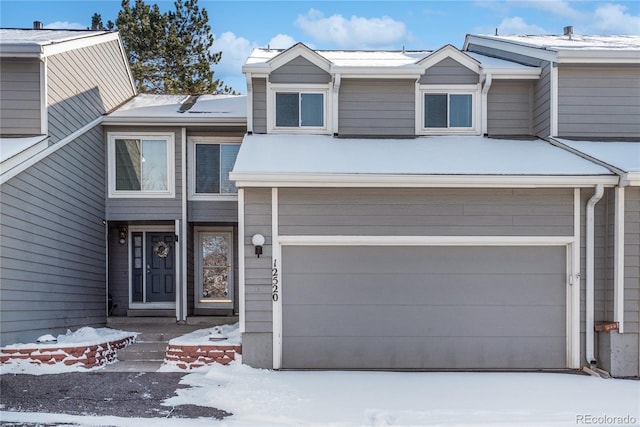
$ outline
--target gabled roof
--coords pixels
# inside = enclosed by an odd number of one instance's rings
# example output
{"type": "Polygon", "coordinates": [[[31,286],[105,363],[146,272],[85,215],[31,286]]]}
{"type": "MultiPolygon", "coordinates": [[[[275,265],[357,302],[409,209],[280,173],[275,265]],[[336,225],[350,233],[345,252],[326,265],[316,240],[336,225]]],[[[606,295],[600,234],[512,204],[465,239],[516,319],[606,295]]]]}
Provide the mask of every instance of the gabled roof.
{"type": "Polygon", "coordinates": [[[231,176],[241,186],[264,185],[268,183],[280,186],[459,186],[473,187],[484,186],[579,186],[597,183],[616,184],[619,177],[608,169],[542,140],[507,140],[470,136],[423,137],[412,139],[370,139],[338,138],[322,135],[247,135],[244,139],[231,176]]]}
{"type": "Polygon", "coordinates": [[[111,40],[118,40],[118,32],[83,30],[57,30],[35,29],[0,29],[0,56],[5,57],[35,57],[40,58],[70,50],[93,45],[99,43],[111,40]]]}
{"type": "Polygon", "coordinates": [[[448,44],[422,59],[416,62],[417,64],[422,65],[426,68],[428,68],[447,58],[450,58],[461,64],[475,73],[480,73],[481,63],[476,59],[459,50],[450,44],[448,44]]]}
{"type": "Polygon", "coordinates": [[[468,34],[465,39],[463,50],[467,50],[470,44],[475,44],[502,49],[547,60],[554,60],[558,62],[579,63],[599,62],[604,63],[640,63],[640,35],[611,35],[605,36],[583,35],[506,35],[502,36],[490,35],[478,35],[468,34]]]}

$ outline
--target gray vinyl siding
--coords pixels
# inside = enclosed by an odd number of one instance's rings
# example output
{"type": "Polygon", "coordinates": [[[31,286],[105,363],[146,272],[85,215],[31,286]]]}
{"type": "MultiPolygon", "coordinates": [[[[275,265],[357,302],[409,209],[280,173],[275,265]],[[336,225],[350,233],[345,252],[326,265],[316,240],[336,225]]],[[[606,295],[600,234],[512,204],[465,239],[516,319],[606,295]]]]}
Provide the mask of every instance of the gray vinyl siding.
{"type": "Polygon", "coordinates": [[[532,127],[533,107],[533,82],[525,80],[517,81],[509,81],[497,80],[492,83],[488,96],[487,105],[488,111],[488,134],[491,136],[503,136],[532,135],[533,131],[532,127]]]}
{"type": "Polygon", "coordinates": [[[628,187],[625,191],[625,278],[625,291],[624,314],[625,318],[624,329],[624,333],[636,334],[640,334],[640,188],[634,187],[635,188],[628,187]]]}
{"type": "Polygon", "coordinates": [[[266,79],[262,79],[252,78],[253,96],[253,132],[258,134],[267,132],[267,104],[266,83],[266,79]]]}
{"type": "Polygon", "coordinates": [[[36,60],[15,60],[3,58],[0,64],[0,131],[2,135],[41,135],[41,106],[40,73],[40,62],[36,60]]]}
{"type": "Polygon", "coordinates": [[[227,222],[237,223],[238,217],[237,201],[207,201],[197,200],[197,201],[188,201],[187,212],[188,212],[187,217],[189,222],[227,222]]]}
{"type": "Polygon", "coordinates": [[[128,250],[129,244],[128,240],[123,246],[119,242],[119,224],[115,223],[109,223],[108,258],[108,273],[109,277],[108,284],[108,292],[113,298],[113,303],[117,305],[113,312],[113,316],[125,316],[129,307],[130,296],[129,291],[129,255],[128,250]]]}
{"type": "Polygon", "coordinates": [[[121,53],[119,41],[115,40],[109,42],[60,53],[47,58],[48,76],[47,86],[48,94],[48,107],[49,133],[53,142],[61,139],[120,105],[135,95],[130,81],[128,68],[121,53]]]}
{"type": "Polygon", "coordinates": [[[341,84],[339,98],[339,135],[344,136],[411,136],[415,135],[415,82],[410,80],[400,80],[344,79],[341,84]]]}
{"type": "Polygon", "coordinates": [[[543,63],[540,78],[535,84],[534,89],[534,104],[533,127],[534,136],[535,135],[542,138],[549,136],[551,132],[550,128],[551,122],[551,63],[543,63]]]}
{"type": "Polygon", "coordinates": [[[3,184],[0,190],[2,205],[0,232],[2,243],[0,278],[0,312],[2,345],[14,342],[31,342],[44,333],[58,334],[77,327],[102,325],[106,322],[105,267],[105,228],[103,224],[104,215],[105,161],[102,130],[96,127],[3,184]]]}
{"type": "Polygon", "coordinates": [[[425,74],[420,78],[419,83],[422,84],[439,84],[446,85],[469,84],[475,84],[479,83],[479,74],[469,69],[451,58],[447,58],[425,70],[425,74]]]}
{"type": "Polygon", "coordinates": [[[567,236],[573,235],[573,191],[569,189],[279,189],[279,230],[282,235],[464,235],[567,236]]]}
{"type": "Polygon", "coordinates": [[[331,82],[331,75],[301,56],[298,56],[284,65],[271,72],[269,76],[269,82],[274,83],[299,84],[325,84],[331,82]]]}
{"type": "Polygon", "coordinates": [[[175,154],[174,158],[175,164],[175,198],[110,198],[107,193],[106,210],[106,219],[110,221],[144,221],[173,220],[182,218],[182,205],[181,201],[182,195],[182,138],[181,129],[177,128],[161,128],[139,127],[132,128],[126,127],[105,127],[104,149],[107,153],[107,141],[109,132],[163,132],[161,133],[173,132],[175,145],[174,150],[175,154]]]}
{"type": "Polygon", "coordinates": [[[558,135],[564,137],[582,137],[595,138],[602,137],[617,138],[637,138],[640,133],[640,70],[636,67],[615,66],[617,67],[559,67],[558,76],[558,135]]]}

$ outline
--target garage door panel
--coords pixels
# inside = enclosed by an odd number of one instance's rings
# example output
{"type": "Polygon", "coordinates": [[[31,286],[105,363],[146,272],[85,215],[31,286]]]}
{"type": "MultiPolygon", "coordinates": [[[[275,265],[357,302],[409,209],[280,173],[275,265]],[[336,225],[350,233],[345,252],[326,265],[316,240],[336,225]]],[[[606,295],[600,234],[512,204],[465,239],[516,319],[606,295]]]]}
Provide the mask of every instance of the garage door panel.
{"type": "Polygon", "coordinates": [[[283,294],[283,304],[298,304],[312,302],[316,304],[411,304],[416,298],[427,300],[433,304],[454,304],[462,302],[472,305],[501,304],[519,304],[524,299],[530,304],[546,304],[551,292],[554,298],[561,300],[565,292],[565,274],[551,274],[542,272],[535,275],[507,274],[429,274],[347,273],[287,274],[288,282],[288,290],[295,286],[295,291],[283,294]],[[487,292],[485,284],[491,282],[492,292],[487,292]]]}
{"type": "Polygon", "coordinates": [[[291,369],[325,369],[329,367],[336,369],[510,369],[561,369],[565,367],[565,359],[557,356],[564,353],[565,341],[563,337],[551,339],[540,337],[497,337],[490,341],[475,336],[462,339],[451,337],[433,337],[428,339],[407,341],[401,337],[394,337],[373,341],[364,337],[329,337],[319,338],[291,337],[283,342],[283,367],[291,369]]]}
{"type": "Polygon", "coordinates": [[[282,271],[281,296],[283,323],[283,368],[411,369],[529,369],[566,367],[566,247],[442,247],[284,246],[282,252],[282,271]]]}
{"type": "Polygon", "coordinates": [[[564,307],[552,306],[461,306],[359,305],[355,306],[335,305],[325,306],[297,305],[286,309],[287,321],[283,326],[283,334],[287,337],[299,337],[303,336],[316,337],[328,336],[343,337],[367,337],[384,339],[403,335],[409,339],[427,337],[474,337],[565,336],[564,307]]]}

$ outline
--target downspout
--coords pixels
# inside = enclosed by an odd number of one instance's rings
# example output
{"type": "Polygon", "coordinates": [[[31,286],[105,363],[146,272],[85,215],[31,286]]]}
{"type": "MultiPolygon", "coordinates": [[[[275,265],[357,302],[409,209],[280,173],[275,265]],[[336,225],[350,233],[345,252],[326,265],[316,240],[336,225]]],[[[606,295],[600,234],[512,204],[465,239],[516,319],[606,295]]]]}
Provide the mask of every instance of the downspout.
{"type": "Polygon", "coordinates": [[[597,184],[593,195],[588,201],[586,207],[586,308],[586,342],[585,355],[586,361],[591,367],[596,365],[594,337],[594,329],[595,325],[594,318],[594,262],[595,258],[594,253],[594,238],[595,234],[594,213],[595,206],[600,200],[604,193],[604,188],[602,184],[597,184]]]}
{"type": "Polygon", "coordinates": [[[482,114],[482,129],[481,131],[483,136],[487,136],[488,134],[488,92],[491,86],[492,82],[492,74],[488,73],[485,77],[485,81],[482,90],[482,110],[481,108],[482,114]]]}
{"type": "Polygon", "coordinates": [[[341,74],[337,73],[334,77],[333,88],[332,111],[332,128],[334,136],[338,136],[339,132],[339,94],[341,82],[341,74]]]}

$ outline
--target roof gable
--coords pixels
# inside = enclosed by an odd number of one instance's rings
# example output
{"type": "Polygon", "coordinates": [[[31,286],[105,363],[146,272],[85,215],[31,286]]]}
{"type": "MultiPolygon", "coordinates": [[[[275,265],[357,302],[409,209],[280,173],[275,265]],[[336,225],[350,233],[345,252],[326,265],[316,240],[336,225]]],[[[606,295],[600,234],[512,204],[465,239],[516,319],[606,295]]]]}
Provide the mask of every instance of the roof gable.
{"type": "Polygon", "coordinates": [[[331,62],[319,54],[302,43],[298,43],[267,61],[270,66],[272,72],[273,71],[287,64],[298,57],[302,57],[317,67],[328,73],[330,70],[331,62]]]}
{"type": "Polygon", "coordinates": [[[439,63],[447,58],[450,58],[472,71],[480,75],[481,67],[479,62],[453,46],[448,44],[433,53],[418,61],[417,64],[423,66],[427,69],[439,63]]]}

